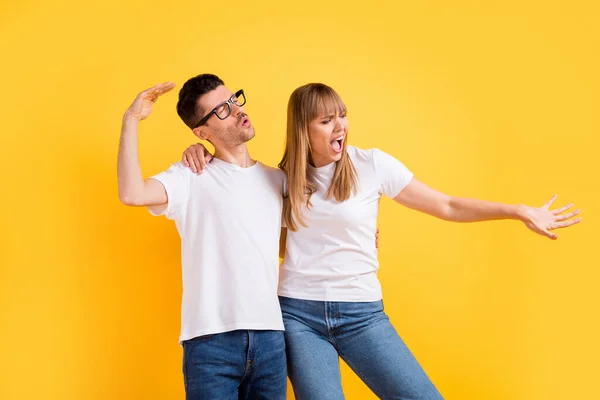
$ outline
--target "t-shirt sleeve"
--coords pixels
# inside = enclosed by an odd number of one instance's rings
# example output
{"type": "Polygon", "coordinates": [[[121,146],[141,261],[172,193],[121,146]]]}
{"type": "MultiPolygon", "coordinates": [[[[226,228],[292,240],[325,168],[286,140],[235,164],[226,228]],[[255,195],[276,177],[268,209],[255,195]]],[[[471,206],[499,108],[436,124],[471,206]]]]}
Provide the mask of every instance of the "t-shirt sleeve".
{"type": "Polygon", "coordinates": [[[404,164],[394,157],[378,149],[373,149],[373,160],[379,185],[379,191],[381,194],[394,199],[408,184],[410,182],[414,175],[404,164]]]}
{"type": "Polygon", "coordinates": [[[187,203],[189,198],[189,178],[191,171],[180,162],[171,165],[170,168],[151,177],[161,183],[164,187],[166,191],[168,200],[167,208],[161,213],[154,212],[152,209],[149,209],[150,213],[155,216],[165,215],[168,219],[176,220],[181,218],[185,212],[187,203]]]}

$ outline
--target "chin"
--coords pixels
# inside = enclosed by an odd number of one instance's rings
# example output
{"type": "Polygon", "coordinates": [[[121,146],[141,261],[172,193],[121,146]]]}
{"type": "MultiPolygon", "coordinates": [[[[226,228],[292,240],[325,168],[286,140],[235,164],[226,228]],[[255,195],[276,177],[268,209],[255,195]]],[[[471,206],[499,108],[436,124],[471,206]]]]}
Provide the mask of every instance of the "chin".
{"type": "Polygon", "coordinates": [[[252,128],[245,132],[241,135],[242,142],[244,142],[244,143],[250,140],[255,136],[255,132],[253,128],[252,128]]]}

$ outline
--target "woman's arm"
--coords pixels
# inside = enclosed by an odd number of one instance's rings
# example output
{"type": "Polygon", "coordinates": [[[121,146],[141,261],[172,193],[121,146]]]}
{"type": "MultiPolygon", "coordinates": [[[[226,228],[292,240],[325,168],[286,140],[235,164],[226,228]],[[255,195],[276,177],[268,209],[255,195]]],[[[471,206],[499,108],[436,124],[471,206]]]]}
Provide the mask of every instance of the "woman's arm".
{"type": "Polygon", "coordinates": [[[567,227],[580,222],[582,218],[570,219],[579,213],[579,209],[562,215],[562,213],[573,207],[573,203],[552,211],[548,209],[557,196],[553,196],[544,206],[537,208],[524,205],[513,205],[475,199],[450,196],[430,187],[414,178],[408,184],[393,200],[407,207],[436,217],[445,220],[455,222],[475,222],[506,219],[518,220],[524,223],[528,228],[537,233],[552,239],[557,239],[557,235],[550,231],[555,229],[567,227]]]}

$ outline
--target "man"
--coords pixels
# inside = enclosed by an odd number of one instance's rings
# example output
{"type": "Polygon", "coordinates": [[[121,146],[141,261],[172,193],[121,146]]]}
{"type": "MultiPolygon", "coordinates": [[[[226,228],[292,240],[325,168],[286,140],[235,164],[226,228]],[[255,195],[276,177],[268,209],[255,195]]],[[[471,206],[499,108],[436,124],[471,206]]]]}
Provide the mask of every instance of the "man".
{"type": "Polygon", "coordinates": [[[183,281],[181,338],[184,354],[183,372],[187,399],[286,399],[286,365],[282,318],[277,295],[278,275],[278,254],[282,209],[282,194],[285,178],[282,172],[251,159],[246,144],[256,133],[243,107],[246,100],[242,89],[233,94],[216,75],[202,74],[187,81],[179,92],[177,111],[180,117],[198,138],[211,142],[215,148],[214,157],[200,176],[178,162],[149,179],[143,180],[137,153],[139,122],[149,116],[158,98],[175,87],[173,83],[160,84],[140,93],[124,114],[118,159],[118,179],[120,200],[128,206],[147,206],[153,215],[163,215],[175,221],[182,243],[182,273],[183,281]]]}

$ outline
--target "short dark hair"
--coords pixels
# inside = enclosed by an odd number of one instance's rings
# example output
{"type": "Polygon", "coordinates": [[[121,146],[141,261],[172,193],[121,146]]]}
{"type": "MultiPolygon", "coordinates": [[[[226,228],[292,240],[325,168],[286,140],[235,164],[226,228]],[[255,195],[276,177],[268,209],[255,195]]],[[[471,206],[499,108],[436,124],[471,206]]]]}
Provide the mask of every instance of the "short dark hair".
{"type": "Polygon", "coordinates": [[[192,129],[195,127],[203,115],[197,115],[204,110],[198,110],[197,105],[198,99],[205,94],[224,84],[224,83],[218,76],[211,74],[201,74],[186,81],[179,92],[179,97],[177,105],[177,113],[186,125],[192,129]]]}

